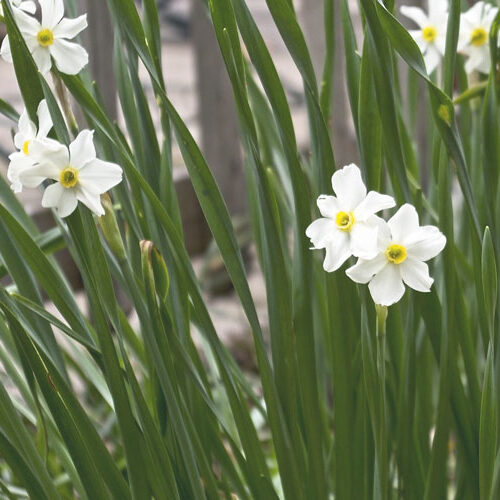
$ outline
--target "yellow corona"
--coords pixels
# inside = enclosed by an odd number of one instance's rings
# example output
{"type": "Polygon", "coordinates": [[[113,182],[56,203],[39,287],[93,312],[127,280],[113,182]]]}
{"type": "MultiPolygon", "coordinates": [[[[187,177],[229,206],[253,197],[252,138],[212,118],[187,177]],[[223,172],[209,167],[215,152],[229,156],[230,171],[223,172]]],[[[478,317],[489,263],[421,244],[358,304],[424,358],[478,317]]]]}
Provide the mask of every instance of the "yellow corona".
{"type": "Polygon", "coordinates": [[[68,188],[73,188],[77,184],[78,180],[78,170],[72,167],[67,167],[61,171],[60,176],[60,182],[63,187],[68,188]]]}
{"type": "Polygon", "coordinates": [[[48,29],[43,29],[38,32],[37,39],[39,44],[43,47],[47,47],[53,44],[54,40],[54,36],[52,31],[48,29]]]}
{"type": "Polygon", "coordinates": [[[401,245],[397,244],[392,244],[386,249],[385,254],[389,262],[396,264],[400,264],[406,260],[407,256],[407,251],[405,247],[401,245]]]}
{"type": "Polygon", "coordinates": [[[337,213],[335,222],[338,228],[343,231],[350,231],[354,223],[354,216],[352,212],[342,212],[342,211],[337,213]]]}

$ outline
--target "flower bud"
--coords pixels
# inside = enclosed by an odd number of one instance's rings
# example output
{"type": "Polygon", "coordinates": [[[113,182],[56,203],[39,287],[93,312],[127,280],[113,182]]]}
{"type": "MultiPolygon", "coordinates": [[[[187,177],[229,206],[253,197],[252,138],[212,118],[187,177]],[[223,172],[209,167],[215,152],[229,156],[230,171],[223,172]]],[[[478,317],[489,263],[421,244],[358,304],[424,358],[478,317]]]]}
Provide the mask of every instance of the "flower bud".
{"type": "Polygon", "coordinates": [[[156,292],[162,302],[166,301],[169,289],[169,276],[167,267],[163,258],[153,242],[147,240],[143,240],[140,242],[141,254],[141,258],[144,278],[150,280],[150,285],[156,292]]]}
{"type": "Polygon", "coordinates": [[[101,202],[105,210],[105,214],[98,218],[100,227],[105,239],[113,253],[119,260],[126,260],[126,254],[123,242],[114,211],[111,199],[107,193],[101,196],[101,202]]]}

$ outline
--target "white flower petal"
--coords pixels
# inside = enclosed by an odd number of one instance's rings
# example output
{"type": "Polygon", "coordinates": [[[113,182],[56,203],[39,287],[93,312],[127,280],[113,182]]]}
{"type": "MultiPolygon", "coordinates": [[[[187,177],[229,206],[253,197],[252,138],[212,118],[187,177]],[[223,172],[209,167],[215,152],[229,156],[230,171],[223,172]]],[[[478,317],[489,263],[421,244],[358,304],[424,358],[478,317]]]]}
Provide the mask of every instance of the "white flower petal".
{"type": "Polygon", "coordinates": [[[469,55],[465,65],[465,71],[469,74],[476,70],[488,74],[491,66],[489,50],[489,45],[485,44],[484,46],[478,47],[469,46],[464,52],[469,55]]]}
{"type": "Polygon", "coordinates": [[[332,272],[340,268],[345,261],[351,256],[349,241],[347,234],[341,231],[337,231],[335,237],[328,241],[325,247],[326,251],[323,267],[325,271],[332,272]]]}
{"type": "Polygon", "coordinates": [[[30,144],[30,154],[41,163],[46,163],[54,165],[59,172],[69,165],[69,153],[68,149],[65,145],[61,144],[54,140],[50,139],[39,140],[37,139],[30,144]]]}
{"type": "Polygon", "coordinates": [[[98,159],[95,159],[83,166],[79,173],[79,183],[87,190],[101,194],[106,192],[118,184],[122,181],[122,168],[116,164],[98,159]]]}
{"type": "Polygon", "coordinates": [[[435,257],[442,251],[446,244],[446,237],[441,233],[437,227],[433,226],[422,226],[403,240],[406,247],[409,257],[422,261],[426,261],[435,257]]]}
{"type": "Polygon", "coordinates": [[[17,149],[22,150],[24,145],[26,141],[32,140],[36,134],[36,127],[30,119],[28,115],[26,108],[21,115],[18,124],[18,131],[14,137],[14,143],[17,149]]]}
{"type": "Polygon", "coordinates": [[[412,37],[418,46],[421,52],[423,53],[427,50],[428,43],[423,37],[422,30],[410,30],[409,33],[412,37]]]}
{"type": "Polygon", "coordinates": [[[74,19],[63,18],[58,25],[54,28],[53,33],[55,38],[62,38],[71,39],[75,37],[82,31],[87,27],[87,15],[85,14],[74,19]]]}
{"type": "Polygon", "coordinates": [[[484,1],[479,1],[474,4],[468,11],[463,14],[463,17],[467,19],[470,22],[474,24],[479,24],[484,13],[486,8],[484,1]]]}
{"type": "Polygon", "coordinates": [[[24,11],[31,14],[35,14],[36,12],[36,6],[35,2],[30,0],[27,0],[20,3],[19,8],[24,11]]]}
{"type": "Polygon", "coordinates": [[[70,156],[70,162],[71,166],[77,169],[80,169],[88,163],[96,158],[96,153],[93,141],[93,137],[94,131],[86,130],[82,130],[69,146],[70,156]]]}
{"type": "Polygon", "coordinates": [[[498,12],[498,7],[492,6],[491,4],[487,4],[487,9],[484,15],[484,20],[486,25],[491,29],[491,26],[498,12]]]}
{"type": "Polygon", "coordinates": [[[73,189],[67,189],[57,182],[46,188],[42,200],[42,206],[48,208],[57,208],[58,215],[63,218],[68,216],[76,209],[78,202],[75,190],[73,189]]]}
{"type": "Polygon", "coordinates": [[[427,73],[430,75],[436,68],[439,64],[441,60],[441,55],[437,49],[434,44],[429,44],[425,53],[424,58],[427,73]]]}
{"type": "Polygon", "coordinates": [[[360,170],[355,164],[351,164],[335,172],[332,177],[332,186],[337,196],[340,206],[347,212],[354,210],[358,205],[366,196],[366,188],[361,176],[360,170]]]}
{"type": "Polygon", "coordinates": [[[402,241],[405,235],[411,234],[419,228],[419,219],[415,207],[409,204],[404,204],[396,213],[388,222],[391,231],[392,237],[395,242],[402,241]]]}
{"type": "Polygon", "coordinates": [[[367,222],[373,225],[376,225],[378,229],[377,242],[377,247],[379,252],[384,252],[391,242],[391,231],[386,221],[380,217],[375,215],[371,217],[367,222]]]}
{"type": "Polygon", "coordinates": [[[51,69],[52,63],[49,49],[38,45],[33,51],[32,54],[38,69],[42,75],[46,75],[51,69]]]}
{"type": "Polygon", "coordinates": [[[433,22],[443,22],[443,18],[446,20],[448,13],[448,0],[432,0],[428,2],[429,8],[429,19],[433,22]]]}
{"type": "Polygon", "coordinates": [[[7,172],[7,177],[11,184],[11,189],[16,193],[22,192],[22,184],[19,179],[19,173],[24,169],[33,167],[34,161],[30,156],[28,156],[21,152],[10,154],[9,159],[10,161],[7,172]]]}
{"type": "Polygon", "coordinates": [[[378,230],[377,225],[371,224],[364,222],[355,222],[349,234],[351,251],[354,256],[365,259],[369,259],[374,258],[377,254],[377,238],[378,230]]]}
{"type": "Polygon", "coordinates": [[[52,184],[45,189],[42,199],[41,203],[43,207],[49,208],[56,207],[65,190],[65,189],[59,182],[55,182],[57,183],[52,184]]]}
{"type": "MultiPolygon", "coordinates": [[[[17,173],[17,180],[25,187],[32,188],[36,188],[44,181],[48,178],[54,178],[53,166],[49,164],[45,165],[36,164],[36,165],[25,167],[27,168],[20,168],[17,173]]],[[[15,176],[13,180],[16,180],[15,176]]]]}
{"type": "Polygon", "coordinates": [[[22,183],[17,179],[13,179],[15,180],[11,181],[11,185],[10,187],[13,192],[17,194],[21,193],[23,188],[22,183]]]}
{"type": "Polygon", "coordinates": [[[61,197],[57,206],[57,210],[58,214],[62,219],[68,216],[73,213],[76,208],[78,204],[78,201],[74,192],[72,189],[65,189],[61,197]]]}
{"type": "Polygon", "coordinates": [[[54,29],[54,28],[64,16],[64,5],[63,0],[39,0],[41,8],[42,14],[42,24],[44,28],[54,29]]]}
{"type": "Polygon", "coordinates": [[[374,259],[367,260],[359,259],[355,265],[347,269],[346,273],[355,283],[366,284],[378,273],[382,270],[384,266],[389,265],[387,259],[383,253],[379,253],[374,259]]]}
{"type": "Polygon", "coordinates": [[[306,235],[310,238],[311,242],[315,248],[320,249],[325,247],[327,241],[335,236],[335,233],[339,231],[335,223],[331,219],[323,218],[319,218],[311,223],[306,230],[306,235]]]}
{"type": "Polygon", "coordinates": [[[408,6],[402,6],[400,10],[401,14],[402,14],[413,21],[421,28],[426,27],[429,23],[429,18],[421,8],[408,6]]]}
{"type": "Polygon", "coordinates": [[[405,288],[397,265],[388,264],[370,281],[369,286],[370,293],[375,303],[384,306],[389,306],[399,301],[404,296],[405,288]]]}
{"type": "Polygon", "coordinates": [[[390,196],[381,194],[375,191],[370,191],[360,204],[356,208],[354,211],[355,220],[366,220],[371,216],[382,210],[394,207],[395,205],[395,200],[390,196]]]}
{"type": "Polygon", "coordinates": [[[36,48],[44,48],[39,45],[36,35],[24,35],[24,38],[29,50],[32,55],[36,48]]]}
{"type": "Polygon", "coordinates": [[[434,42],[434,45],[438,52],[439,52],[440,56],[444,56],[445,52],[446,44],[446,25],[443,30],[439,33],[434,42]]]}
{"type": "Polygon", "coordinates": [[[2,42],[2,44],[0,48],[0,56],[7,62],[11,63],[13,62],[10,45],[9,38],[8,36],[5,36],[2,42]]]}
{"type": "Polygon", "coordinates": [[[23,135],[28,137],[26,138],[34,138],[36,134],[36,127],[34,123],[30,119],[28,113],[25,108],[20,116],[18,124],[18,131],[23,135]]]}
{"type": "Polygon", "coordinates": [[[476,66],[476,70],[484,74],[489,74],[491,67],[491,59],[490,54],[489,43],[487,43],[479,48],[481,55],[481,59],[476,66]]]}
{"type": "Polygon", "coordinates": [[[429,292],[434,280],[429,275],[428,265],[424,262],[419,261],[408,257],[404,262],[399,265],[401,277],[408,286],[420,292],[429,292]]]}
{"type": "Polygon", "coordinates": [[[92,212],[99,216],[103,216],[105,212],[100,200],[100,195],[90,192],[82,187],[84,186],[79,186],[76,192],[77,199],[87,206],[92,212]]]}
{"type": "Polygon", "coordinates": [[[32,165],[34,161],[31,157],[26,155],[22,152],[17,151],[9,155],[9,159],[11,163],[23,164],[27,165],[30,164],[32,165]]]}
{"type": "Polygon", "coordinates": [[[37,19],[18,9],[15,12],[15,19],[19,29],[24,37],[26,38],[26,35],[30,35],[32,37],[36,37],[40,29],[40,24],[37,19]]]}
{"type": "Polygon", "coordinates": [[[44,98],[39,104],[37,111],[37,114],[39,123],[38,132],[36,135],[38,139],[42,139],[46,138],[53,125],[51,116],[48,107],[47,103],[44,98]]]}
{"type": "Polygon", "coordinates": [[[88,63],[88,53],[82,46],[76,43],[67,41],[60,38],[54,40],[54,43],[50,47],[50,51],[55,61],[57,68],[63,73],[70,75],[77,75],[88,63]]]}
{"type": "Polygon", "coordinates": [[[335,219],[336,215],[341,211],[337,198],[333,196],[320,195],[317,201],[317,205],[319,209],[322,216],[328,218],[335,219]]]}

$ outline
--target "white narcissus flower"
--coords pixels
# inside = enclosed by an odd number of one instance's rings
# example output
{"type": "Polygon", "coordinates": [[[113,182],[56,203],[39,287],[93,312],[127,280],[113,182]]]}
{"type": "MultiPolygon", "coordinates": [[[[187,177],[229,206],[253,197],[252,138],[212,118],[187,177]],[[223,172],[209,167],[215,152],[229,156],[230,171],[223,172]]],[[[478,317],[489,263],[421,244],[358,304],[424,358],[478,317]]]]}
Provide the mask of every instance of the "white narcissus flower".
{"type": "MultiPolygon", "coordinates": [[[[41,24],[37,19],[18,10],[16,17],[17,24],[35,61],[40,72],[45,75],[52,67],[52,57],[57,68],[63,73],[73,75],[78,73],[88,64],[88,54],[82,46],[69,40],[75,38],[81,31],[87,27],[87,21],[86,14],[74,19],[64,18],[64,7],[63,0],[39,0],[41,6],[42,16],[41,24]]],[[[0,53],[5,60],[12,62],[12,58],[9,40],[7,35],[1,46],[0,53]]]]}
{"type": "Polygon", "coordinates": [[[446,237],[434,226],[420,226],[417,212],[413,206],[405,203],[388,222],[376,217],[379,226],[378,237],[378,253],[373,259],[361,259],[352,267],[346,270],[346,274],[355,282],[364,284],[369,283],[369,290],[375,303],[384,306],[389,306],[399,301],[405,293],[405,284],[417,291],[424,292],[429,292],[434,280],[429,275],[429,269],[425,262],[437,256],[444,249],[446,242],[446,237]]]}
{"type": "Polygon", "coordinates": [[[498,8],[484,2],[479,1],[465,13],[461,15],[459,39],[457,49],[464,54],[468,56],[465,66],[465,70],[469,74],[476,70],[483,73],[489,73],[491,65],[489,41],[489,32],[494,19],[498,12],[498,8]]]}
{"type": "MultiPolygon", "coordinates": [[[[28,0],[25,1],[21,0],[11,0],[11,6],[32,14],[36,13],[36,5],[34,1],[28,0]]],[[[4,16],[3,8],[0,0],[0,16],[4,16]]]]}
{"type": "Polygon", "coordinates": [[[12,190],[17,193],[22,191],[22,185],[19,180],[19,172],[24,169],[33,167],[37,160],[30,153],[30,145],[34,139],[40,141],[45,140],[53,125],[46,101],[42,100],[39,104],[37,111],[38,123],[38,128],[30,119],[26,109],[21,115],[18,124],[18,131],[14,137],[14,143],[18,151],[9,156],[10,163],[7,172],[7,176],[11,184],[12,190]]]}
{"type": "Polygon", "coordinates": [[[419,7],[401,6],[401,13],[416,23],[420,29],[416,30],[409,30],[410,34],[417,44],[424,57],[425,64],[428,74],[431,74],[437,67],[445,53],[446,37],[448,14],[448,0],[429,0],[429,13],[428,15],[419,7]]]}
{"type": "Polygon", "coordinates": [[[352,163],[332,175],[332,186],[336,196],[321,195],[316,202],[323,217],[312,222],[306,230],[306,234],[310,239],[315,249],[326,249],[326,254],[323,266],[326,271],[331,272],[336,270],[351,256],[370,258],[377,254],[377,225],[373,223],[372,218],[374,214],[384,209],[395,206],[395,202],[392,197],[373,191],[367,192],[365,185],[362,180],[360,169],[352,163]]]}
{"type": "Polygon", "coordinates": [[[104,215],[104,210],[101,204],[100,196],[122,181],[122,168],[115,164],[97,159],[93,139],[93,131],[83,130],[70,145],[69,148],[55,141],[33,141],[29,153],[36,156],[38,163],[33,167],[19,172],[19,181],[26,187],[36,187],[47,178],[57,181],[46,188],[42,200],[42,206],[56,208],[60,217],[65,217],[71,214],[76,208],[79,200],[98,216],[104,215]]]}

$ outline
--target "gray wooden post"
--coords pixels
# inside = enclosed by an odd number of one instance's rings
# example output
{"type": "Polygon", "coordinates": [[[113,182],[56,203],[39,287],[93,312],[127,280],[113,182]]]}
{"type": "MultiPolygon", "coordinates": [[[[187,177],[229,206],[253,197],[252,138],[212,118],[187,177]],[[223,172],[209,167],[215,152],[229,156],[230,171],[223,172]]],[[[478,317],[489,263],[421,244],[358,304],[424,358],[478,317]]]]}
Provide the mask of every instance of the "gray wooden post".
{"type": "Polygon", "coordinates": [[[85,44],[90,56],[89,62],[90,72],[93,78],[96,82],[103,99],[106,110],[112,118],[116,118],[117,114],[117,87],[112,63],[113,59],[113,28],[110,15],[107,4],[104,0],[83,0],[83,12],[87,12],[89,26],[85,33],[85,44]]]}
{"type": "Polygon", "coordinates": [[[201,0],[192,0],[192,32],[197,74],[199,122],[201,127],[201,143],[203,152],[211,168],[231,215],[244,214],[246,210],[245,181],[242,160],[241,145],[238,132],[238,121],[230,83],[214,32],[213,27],[208,18],[206,10],[201,0]]]}
{"type": "MultiPolygon", "coordinates": [[[[90,56],[89,64],[92,77],[96,82],[103,99],[108,114],[113,118],[117,118],[117,86],[112,64],[113,56],[113,27],[107,5],[104,0],[84,0],[82,10],[87,12],[89,27],[85,39],[85,43],[90,56]]],[[[209,231],[187,173],[183,168],[174,169],[174,179],[177,193],[179,200],[187,249],[190,254],[198,254],[205,250],[209,240],[209,231]]],[[[217,132],[208,133],[205,142],[209,152],[207,156],[211,164],[215,165],[216,175],[224,187],[228,188],[227,179],[235,178],[235,187],[238,183],[237,168],[223,176],[220,165],[224,165],[225,154],[223,150],[224,139],[231,143],[227,148],[229,156],[234,161],[234,165],[242,165],[236,161],[235,147],[239,153],[239,146],[236,142],[234,136],[230,138],[226,135],[220,142],[215,143],[217,132]]],[[[202,115],[206,129],[216,130],[213,123],[222,122],[219,133],[223,136],[227,127],[231,126],[231,115],[225,116],[222,109],[218,115],[216,109],[206,109],[202,106],[202,115]],[[208,125],[212,113],[214,121],[208,125]]],[[[222,190],[230,207],[238,205],[231,197],[232,193],[231,189],[222,190]]],[[[206,97],[201,97],[202,103],[210,98],[210,91],[206,97]]],[[[223,105],[219,102],[219,106],[223,109],[223,105]]],[[[239,207],[233,212],[238,213],[239,207]]]]}

